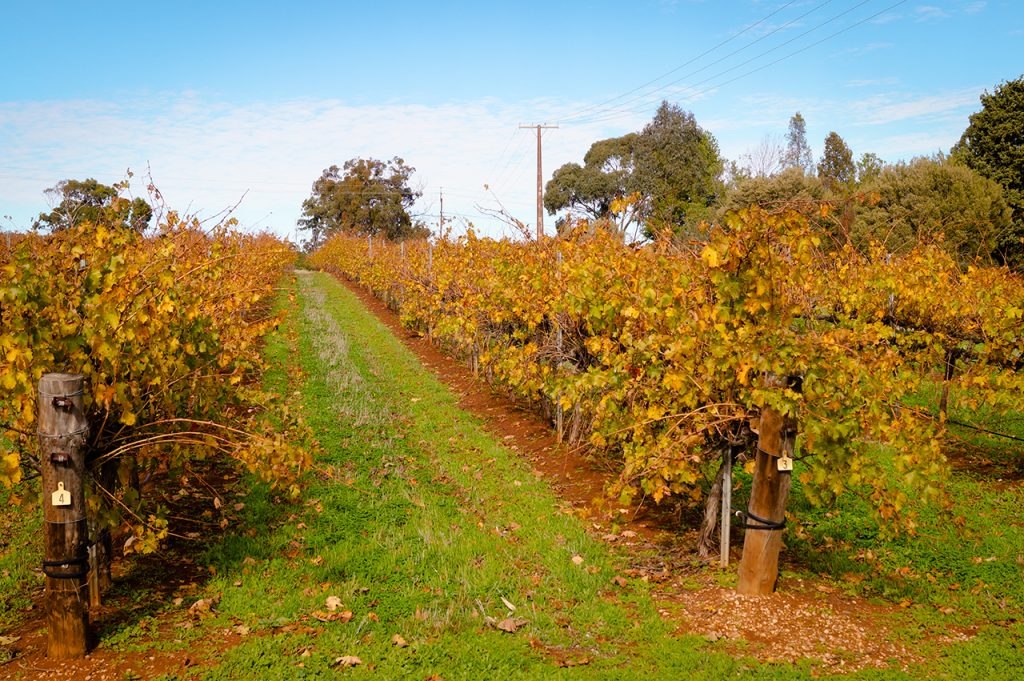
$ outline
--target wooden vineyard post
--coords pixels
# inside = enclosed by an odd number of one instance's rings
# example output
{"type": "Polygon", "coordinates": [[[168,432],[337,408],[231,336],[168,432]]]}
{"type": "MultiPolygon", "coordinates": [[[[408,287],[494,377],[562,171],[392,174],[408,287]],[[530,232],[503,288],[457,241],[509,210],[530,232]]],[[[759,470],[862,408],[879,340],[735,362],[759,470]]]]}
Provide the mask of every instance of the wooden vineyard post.
{"type": "MultiPolygon", "coordinates": [[[[428,241],[427,244],[427,253],[428,257],[427,262],[427,285],[429,291],[433,286],[433,244],[428,241]]],[[[433,342],[433,337],[431,321],[431,317],[428,317],[427,322],[426,336],[428,342],[433,342]]]]}
{"type": "Polygon", "coordinates": [[[732,447],[727,447],[723,453],[723,472],[721,492],[720,529],[720,567],[724,568],[728,567],[730,558],[731,516],[732,469],[734,460],[732,447]]]}
{"type": "Polygon", "coordinates": [[[737,593],[748,595],[767,595],[775,590],[778,574],[778,558],[781,547],[786,504],[791,482],[792,461],[795,433],[786,427],[785,419],[779,412],[767,407],[761,411],[758,448],[750,499],[746,516],[746,529],[738,577],[737,593]]]}
{"type": "MultiPolygon", "coordinates": [[[[564,412],[562,404],[562,396],[560,391],[556,396],[556,420],[557,442],[562,443],[564,435],[564,412]]],[[[564,344],[561,320],[556,316],[555,322],[556,326],[556,335],[558,368],[560,368],[563,361],[564,344]]],[[[559,250],[556,257],[557,265],[557,280],[561,283],[562,275],[562,268],[563,258],[561,250],[559,250]]],[[[558,292],[561,293],[561,285],[558,292]]]]}
{"type": "Polygon", "coordinates": [[[47,656],[56,659],[71,659],[83,657],[87,653],[88,637],[88,574],[87,527],[84,493],[85,461],[84,445],[88,434],[88,426],[83,410],[83,376],[78,374],[49,373],[39,380],[39,433],[44,525],[44,545],[45,603],[48,631],[47,656]]]}

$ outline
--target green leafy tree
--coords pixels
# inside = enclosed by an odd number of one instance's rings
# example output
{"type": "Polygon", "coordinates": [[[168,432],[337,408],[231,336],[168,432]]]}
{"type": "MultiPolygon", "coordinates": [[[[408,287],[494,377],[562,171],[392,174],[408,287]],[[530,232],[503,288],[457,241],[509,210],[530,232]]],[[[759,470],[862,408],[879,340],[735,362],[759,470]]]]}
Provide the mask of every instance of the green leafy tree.
{"type": "Polygon", "coordinates": [[[806,132],[806,123],[799,111],[790,118],[788,131],[786,137],[786,146],[783,163],[785,167],[794,168],[801,168],[806,173],[811,174],[814,168],[812,151],[807,141],[806,132]]]}
{"type": "Polygon", "coordinates": [[[41,213],[34,224],[34,228],[45,228],[54,233],[86,222],[116,224],[141,233],[147,228],[153,215],[152,207],[142,198],[128,199],[121,196],[121,192],[127,189],[127,181],[109,186],[91,178],[84,180],[64,180],[45,192],[58,205],[48,213],[41,213]]]}
{"type": "Polygon", "coordinates": [[[718,209],[717,222],[721,222],[726,213],[756,205],[770,212],[776,212],[783,209],[794,210],[803,213],[817,213],[826,193],[821,183],[816,177],[805,174],[801,168],[791,167],[775,175],[741,178],[725,195],[718,209]]]}
{"type": "Polygon", "coordinates": [[[826,188],[832,190],[838,190],[842,187],[851,187],[855,179],[856,171],[852,151],[839,134],[833,131],[825,138],[823,155],[817,167],[818,176],[826,188]]]}
{"type": "Polygon", "coordinates": [[[309,247],[314,248],[329,236],[339,232],[360,235],[381,235],[393,240],[429,235],[429,230],[421,224],[414,222],[408,210],[423,193],[410,187],[410,178],[416,169],[406,165],[403,159],[396,157],[386,162],[375,159],[354,158],[346,162],[342,168],[332,164],[314,183],[311,196],[302,203],[302,215],[298,221],[300,229],[310,232],[309,247]]]}
{"type": "Polygon", "coordinates": [[[701,222],[711,217],[712,209],[723,192],[722,174],[724,165],[714,137],[698,126],[693,114],[663,101],[653,119],[641,132],[599,141],[593,144],[584,159],[584,165],[569,163],[556,170],[546,187],[545,206],[550,213],[567,208],[578,210],[592,218],[608,221],[622,237],[631,225],[642,225],[647,236],[666,230],[676,233],[683,231],[693,232],[701,222]]]}
{"type": "Polygon", "coordinates": [[[857,182],[863,184],[870,182],[877,178],[881,173],[885,165],[884,161],[874,153],[869,152],[863,154],[856,164],[857,182]]]}
{"type": "Polygon", "coordinates": [[[851,229],[850,237],[855,247],[866,248],[871,241],[883,243],[891,253],[904,252],[921,242],[938,243],[963,263],[1000,261],[999,248],[1004,236],[1012,230],[1011,211],[998,184],[965,166],[941,157],[923,158],[888,166],[872,181],[863,187],[864,192],[876,199],[867,205],[859,208],[851,229]]]}
{"type": "Polygon", "coordinates": [[[980,98],[982,109],[971,115],[969,125],[952,151],[953,158],[1001,185],[1005,193],[1005,199],[1014,212],[1014,229],[1003,237],[999,246],[1000,257],[1005,263],[1024,269],[1024,75],[1016,79],[998,85],[992,93],[986,91],[980,98]]]}
{"type": "Polygon", "coordinates": [[[675,233],[685,232],[694,233],[700,223],[712,217],[712,208],[724,190],[721,178],[724,166],[717,142],[713,136],[698,125],[692,113],[663,101],[651,122],[646,125],[636,139],[634,184],[644,201],[645,230],[649,235],[668,229],[675,233]]]}
{"type": "Polygon", "coordinates": [[[637,133],[631,133],[624,136],[598,141],[591,146],[584,158],[584,164],[568,163],[557,169],[545,187],[544,205],[550,215],[567,208],[583,213],[591,219],[613,221],[621,236],[641,217],[635,203],[615,202],[636,192],[633,170],[637,133]]]}

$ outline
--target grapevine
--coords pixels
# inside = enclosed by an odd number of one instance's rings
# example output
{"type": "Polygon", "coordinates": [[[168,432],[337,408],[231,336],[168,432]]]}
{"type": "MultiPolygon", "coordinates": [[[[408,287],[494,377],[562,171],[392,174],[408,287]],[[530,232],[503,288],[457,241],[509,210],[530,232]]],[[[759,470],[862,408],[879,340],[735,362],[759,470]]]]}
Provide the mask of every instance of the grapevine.
{"type": "Polygon", "coordinates": [[[822,502],[851,488],[866,489],[881,521],[914,529],[905,485],[927,500],[943,496],[945,412],[920,404],[919,396],[938,381],[967,407],[984,403],[999,409],[1023,408],[1024,280],[1003,268],[964,268],[936,247],[925,245],[896,257],[877,247],[867,254],[827,244],[806,214],[753,208],[733,213],[701,243],[654,242],[635,249],[595,224],[581,223],[551,241],[518,243],[478,238],[472,232],[456,240],[386,242],[339,235],[327,241],[310,259],[316,266],[362,283],[397,311],[402,320],[454,354],[470,359],[487,379],[551,414],[557,402],[573,418],[569,436],[618,461],[619,475],[615,491],[626,500],[639,494],[657,501],[673,496],[699,500],[702,471],[727,446],[753,446],[751,427],[765,406],[778,410],[800,431],[800,479],[810,500],[822,502]],[[878,452],[895,465],[896,479],[878,452]]]}

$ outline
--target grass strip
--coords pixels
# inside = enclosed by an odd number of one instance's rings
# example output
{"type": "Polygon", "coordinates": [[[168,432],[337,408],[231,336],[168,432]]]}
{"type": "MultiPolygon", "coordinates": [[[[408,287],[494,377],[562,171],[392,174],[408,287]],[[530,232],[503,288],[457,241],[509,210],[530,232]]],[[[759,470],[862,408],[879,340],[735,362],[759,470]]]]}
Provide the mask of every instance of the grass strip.
{"type": "MultiPolygon", "coordinates": [[[[809,667],[766,665],[725,655],[700,638],[672,635],[648,597],[645,583],[614,584],[620,560],[604,545],[588,537],[579,519],[561,512],[558,500],[526,464],[486,434],[477,419],[458,409],[456,399],[340,284],[323,274],[300,274],[298,295],[283,332],[298,331],[295,353],[275,339],[267,349],[272,362],[300,361],[308,378],[300,389],[308,420],[324,448],[304,507],[278,526],[272,507],[265,510],[268,532],[227,536],[210,560],[218,575],[211,588],[220,592],[220,618],[244,624],[250,633],[206,678],[314,678],[338,673],[345,655],[360,659],[346,674],[393,678],[633,678],[652,673],[712,679],[751,675],[758,678],[810,678],[809,667]]],[[[260,499],[246,501],[257,514],[260,499]]]]}

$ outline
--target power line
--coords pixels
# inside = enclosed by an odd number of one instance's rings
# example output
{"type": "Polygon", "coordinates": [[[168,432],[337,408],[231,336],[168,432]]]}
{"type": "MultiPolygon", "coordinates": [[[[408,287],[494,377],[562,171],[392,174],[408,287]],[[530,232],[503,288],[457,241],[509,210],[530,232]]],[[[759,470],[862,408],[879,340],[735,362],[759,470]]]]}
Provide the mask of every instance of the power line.
{"type": "MultiPolygon", "coordinates": [[[[521,164],[527,153],[526,149],[520,148],[517,154],[510,155],[503,168],[493,180],[490,184],[495,187],[501,187],[508,179],[509,173],[514,173],[521,164]]],[[[520,130],[516,127],[515,134],[519,134],[520,130]]]]}
{"type": "Polygon", "coordinates": [[[492,181],[491,175],[493,174],[495,168],[501,163],[509,149],[513,139],[519,132],[518,128],[514,128],[508,138],[507,138],[504,146],[496,161],[492,165],[487,178],[488,181],[492,181]]]}
{"type": "MultiPolygon", "coordinates": [[[[753,69],[728,80],[687,95],[682,101],[689,100],[712,91],[770,67],[815,47],[853,29],[907,2],[906,0],[899,1],[865,18],[766,64],[753,69]]],[[[801,38],[842,15],[837,16],[804,33],[731,68],[727,69],[696,83],[692,87],[705,83],[753,61],[801,38]]],[[[589,117],[575,123],[588,122],[600,122],[647,110],[652,102],[647,102],[637,108],[613,110],[606,114],[589,117]]],[[[846,14],[872,0],[865,0],[842,14],[846,14]]]]}
{"type": "MultiPolygon", "coordinates": [[[[661,92],[730,58],[789,26],[833,1],[827,0],[803,14],[777,28],[764,36],[710,63],[660,87],[642,95],[632,98],[622,104],[625,105],[645,99],[656,93],[661,92]]],[[[860,2],[818,24],[798,35],[759,53],[742,62],[688,86],[689,90],[713,79],[737,69],[786,46],[835,21],[873,0],[860,0],[860,2]]],[[[592,118],[599,119],[603,115],[598,113],[584,119],[592,118]]],[[[642,105],[640,109],[645,109],[650,105],[649,101],[642,105]]]]}
{"type": "MultiPolygon", "coordinates": [[[[797,0],[792,0],[750,25],[680,65],[661,75],[626,92],[598,103],[586,107],[562,119],[562,122],[569,121],[580,116],[587,111],[598,108],[634,93],[682,69],[755,28],[776,14],[794,4],[797,0]]],[[[820,7],[834,0],[827,0],[817,7],[820,7]]],[[[767,37],[770,33],[760,39],[767,37]]]]}

